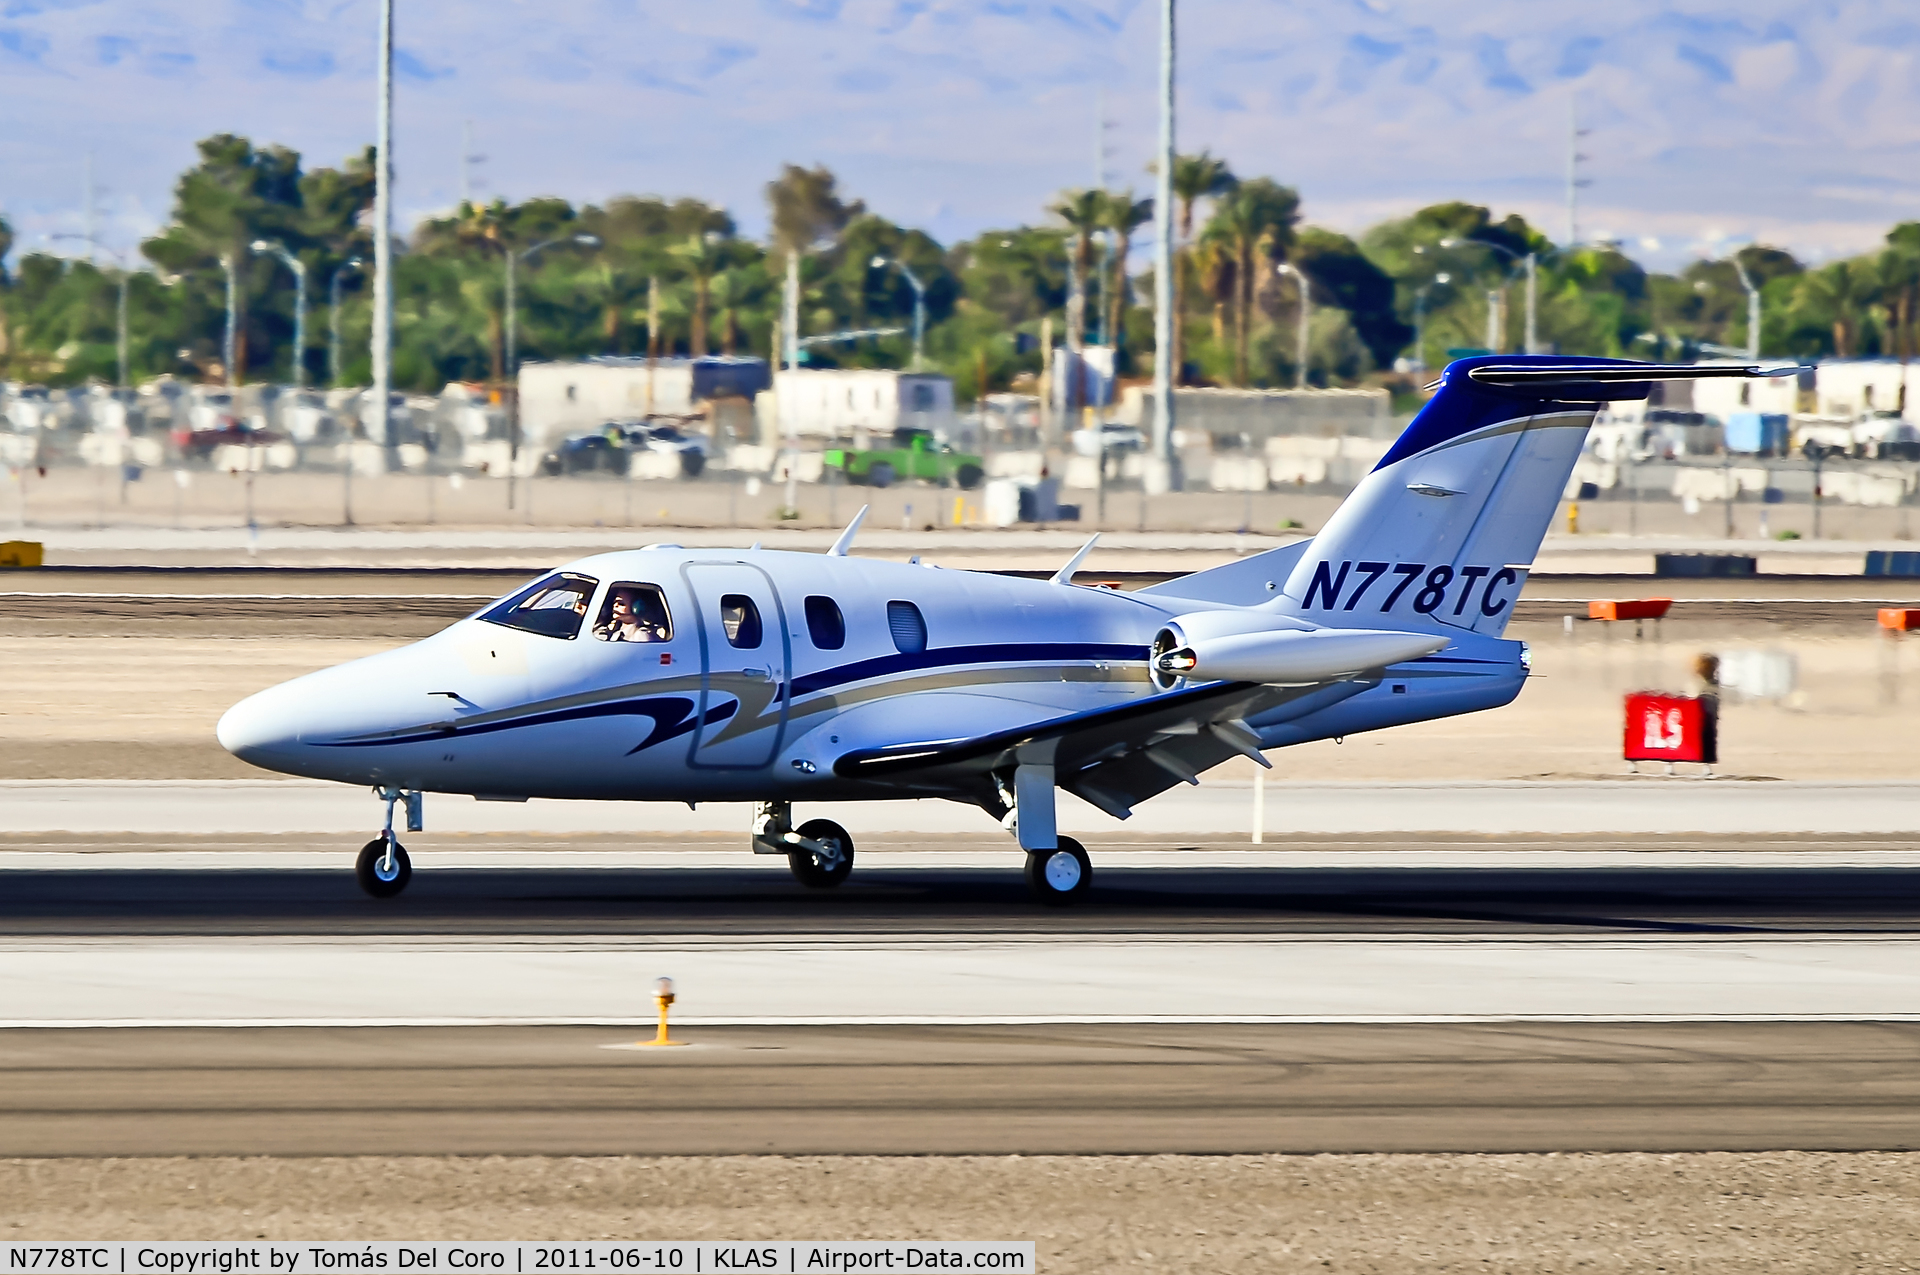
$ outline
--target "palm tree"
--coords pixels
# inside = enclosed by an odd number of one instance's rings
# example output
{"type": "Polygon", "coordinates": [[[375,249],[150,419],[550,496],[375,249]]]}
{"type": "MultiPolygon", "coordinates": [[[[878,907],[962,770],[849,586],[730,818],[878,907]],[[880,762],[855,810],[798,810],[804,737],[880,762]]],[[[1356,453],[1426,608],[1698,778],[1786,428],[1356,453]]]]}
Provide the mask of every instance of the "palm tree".
{"type": "Polygon", "coordinates": [[[1230,192],[1239,183],[1225,162],[1204,151],[1197,155],[1176,156],[1171,185],[1179,208],[1177,225],[1180,243],[1174,266],[1173,340],[1172,365],[1176,382],[1181,378],[1184,361],[1184,336],[1182,319],[1186,311],[1187,282],[1195,203],[1202,198],[1216,199],[1230,192]]]}
{"type": "Polygon", "coordinates": [[[685,262],[693,284],[693,304],[690,333],[690,356],[698,358],[709,354],[708,330],[712,283],[723,272],[727,262],[724,243],[719,233],[710,231],[703,235],[691,235],[686,242],[673,248],[673,252],[685,262]]]}
{"type": "Polygon", "coordinates": [[[1069,349],[1077,353],[1081,348],[1085,329],[1087,282],[1091,266],[1091,237],[1103,224],[1105,193],[1096,189],[1073,189],[1064,192],[1048,211],[1062,220],[1074,233],[1072,260],[1075,267],[1073,283],[1067,302],[1067,341],[1069,349]]]}
{"type": "MultiPolygon", "coordinates": [[[[483,205],[468,201],[461,204],[450,224],[441,223],[431,228],[436,234],[427,239],[426,251],[442,245],[449,239],[455,252],[481,254],[506,253],[512,250],[506,241],[505,222],[508,211],[504,200],[496,199],[492,204],[483,205]]],[[[503,294],[497,290],[492,271],[476,274],[463,272],[459,286],[469,302],[486,315],[491,378],[496,387],[505,381],[503,294]]]]}
{"type": "Polygon", "coordinates": [[[1190,249],[1201,286],[1210,303],[1211,334],[1213,344],[1217,349],[1227,346],[1226,317],[1235,289],[1235,267],[1230,248],[1223,241],[1204,239],[1190,249]]]}
{"type": "Polygon", "coordinates": [[[1230,194],[1218,200],[1204,235],[1224,245],[1232,258],[1234,273],[1234,380],[1243,387],[1249,380],[1249,343],[1257,283],[1270,273],[1272,265],[1285,259],[1298,217],[1298,193],[1264,177],[1240,183],[1230,194]]]}
{"type": "Polygon", "coordinates": [[[1128,288],[1127,265],[1133,232],[1151,220],[1154,214],[1153,199],[1134,199],[1131,191],[1103,193],[1101,212],[1102,226],[1117,237],[1115,280],[1108,290],[1108,312],[1105,327],[1114,350],[1117,370],[1119,352],[1124,343],[1123,317],[1125,313],[1128,288]]]}

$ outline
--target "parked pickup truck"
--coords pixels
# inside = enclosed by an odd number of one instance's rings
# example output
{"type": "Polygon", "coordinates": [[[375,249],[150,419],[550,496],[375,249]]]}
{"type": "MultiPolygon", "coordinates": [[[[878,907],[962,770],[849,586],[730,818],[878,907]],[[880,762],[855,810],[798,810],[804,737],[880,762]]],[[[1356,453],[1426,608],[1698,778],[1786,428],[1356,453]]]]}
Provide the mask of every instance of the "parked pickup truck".
{"type": "Polygon", "coordinates": [[[825,451],[822,462],[827,469],[839,469],[848,482],[884,488],[901,479],[916,479],[968,489],[976,488],[984,479],[984,467],[980,456],[957,452],[937,440],[931,430],[904,428],[894,431],[892,448],[832,449],[825,451]]]}

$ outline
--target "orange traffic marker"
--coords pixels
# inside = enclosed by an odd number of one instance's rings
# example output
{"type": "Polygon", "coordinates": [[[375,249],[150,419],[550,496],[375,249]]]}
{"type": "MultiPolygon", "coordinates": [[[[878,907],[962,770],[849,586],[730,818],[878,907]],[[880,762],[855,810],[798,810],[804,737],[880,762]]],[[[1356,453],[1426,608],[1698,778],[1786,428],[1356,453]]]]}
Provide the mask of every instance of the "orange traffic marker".
{"type": "Polygon", "coordinates": [[[1589,602],[1589,619],[1611,621],[1655,619],[1663,618],[1672,604],[1672,598],[1653,598],[1634,600],[1604,601],[1595,600],[1589,602]]]}

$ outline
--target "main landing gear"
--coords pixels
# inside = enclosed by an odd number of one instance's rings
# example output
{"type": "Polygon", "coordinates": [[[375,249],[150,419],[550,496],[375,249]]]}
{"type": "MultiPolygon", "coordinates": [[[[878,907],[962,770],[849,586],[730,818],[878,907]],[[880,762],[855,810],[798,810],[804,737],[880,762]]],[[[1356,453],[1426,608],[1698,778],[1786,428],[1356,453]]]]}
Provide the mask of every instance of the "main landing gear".
{"type": "Polygon", "coordinates": [[[395,805],[405,803],[407,831],[423,830],[421,792],[382,787],[374,790],[376,795],[386,803],[384,830],[363,847],[356,860],[356,877],[361,888],[374,898],[389,898],[399,895],[411,881],[410,857],[398,840],[393,827],[395,805]]]}
{"type": "Polygon", "coordinates": [[[1093,875],[1090,859],[1084,848],[1075,838],[1059,836],[1054,850],[1029,850],[1026,856],[1025,876],[1029,888],[1038,900],[1050,906],[1066,906],[1084,897],[1090,889],[1093,875]]]}
{"type": "Polygon", "coordinates": [[[1004,772],[996,777],[1004,823],[1026,853],[1025,877],[1031,893],[1043,904],[1059,907],[1078,902],[1090,893],[1093,875],[1091,861],[1084,847],[1075,839],[1057,834],[1054,770],[1049,760],[1022,758],[1009,778],[1004,772]]]}
{"type": "Polygon", "coordinates": [[[791,802],[778,801],[757,804],[752,842],[755,853],[784,854],[795,878],[807,888],[824,889],[839,886],[850,875],[854,857],[854,842],[844,828],[831,820],[821,819],[810,820],[795,830],[791,824],[791,802]]]}

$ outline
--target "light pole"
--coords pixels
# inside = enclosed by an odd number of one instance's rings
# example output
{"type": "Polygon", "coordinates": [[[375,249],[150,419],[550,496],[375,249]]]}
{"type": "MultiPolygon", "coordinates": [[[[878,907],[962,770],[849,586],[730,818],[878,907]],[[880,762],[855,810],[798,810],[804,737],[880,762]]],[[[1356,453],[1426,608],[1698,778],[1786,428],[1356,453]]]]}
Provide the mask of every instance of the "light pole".
{"type": "MultiPolygon", "coordinates": [[[[342,378],[342,359],[340,321],[342,280],[347,271],[363,269],[364,263],[360,257],[352,257],[335,269],[330,281],[329,385],[338,388],[342,378]]],[[[347,423],[343,445],[343,525],[353,526],[352,497],[354,426],[347,423]]]]}
{"type": "Polygon", "coordinates": [[[223,359],[226,375],[227,386],[231,390],[237,386],[235,362],[237,305],[235,267],[232,254],[221,254],[219,259],[225,275],[226,291],[226,312],[223,342],[223,359]]]}
{"type": "Polygon", "coordinates": [[[871,259],[870,266],[876,270],[883,269],[890,264],[898,268],[903,276],[914,290],[915,298],[913,325],[913,350],[911,370],[919,370],[923,362],[922,355],[925,318],[925,286],[904,262],[877,254],[871,259]]]}
{"type": "Polygon", "coordinates": [[[371,342],[372,396],[369,436],[377,434],[379,442],[390,449],[394,444],[388,422],[391,374],[393,303],[392,215],[392,139],[394,0],[381,0],[380,9],[375,210],[374,215],[374,289],[371,342]]]}
{"type": "Polygon", "coordinates": [[[1746,290],[1748,301],[1748,337],[1746,357],[1749,362],[1758,361],[1760,354],[1761,297],[1736,253],[1730,260],[1735,268],[1742,286],[1746,290]]]}
{"type": "MultiPolygon", "coordinates": [[[[1540,352],[1537,330],[1537,253],[1530,251],[1522,255],[1500,244],[1485,240],[1448,238],[1440,241],[1439,247],[1452,248],[1467,243],[1497,252],[1524,268],[1527,280],[1526,295],[1524,353],[1533,354],[1540,352]]],[[[1490,347],[1496,344],[1490,340],[1490,347]]]]}
{"type": "Polygon", "coordinates": [[[364,264],[361,258],[355,257],[349,259],[336,269],[332,276],[329,289],[330,297],[329,386],[338,387],[341,381],[341,365],[342,359],[340,326],[341,288],[343,276],[350,270],[360,270],[364,264]]]}
{"type": "Polygon", "coordinates": [[[1174,210],[1173,172],[1175,163],[1175,0],[1161,0],[1161,40],[1159,78],[1159,130],[1155,169],[1155,344],[1153,389],[1154,415],[1152,446],[1170,490],[1179,491],[1185,486],[1174,441],[1174,379],[1179,373],[1174,364],[1175,326],[1181,317],[1174,313],[1174,210]]]}
{"type": "Polygon", "coordinates": [[[601,241],[595,236],[583,233],[566,238],[548,239],[518,252],[508,246],[505,256],[505,314],[504,318],[505,374],[511,386],[509,483],[508,488],[508,509],[514,508],[517,461],[521,435],[517,371],[517,263],[530,259],[547,248],[569,242],[585,246],[598,246],[601,241]]]}
{"type": "Polygon", "coordinates": [[[1282,262],[1276,268],[1277,274],[1293,276],[1297,284],[1300,300],[1300,306],[1296,338],[1296,372],[1295,389],[1305,389],[1307,385],[1311,307],[1309,277],[1290,263],[1282,262]]]}
{"type": "Polygon", "coordinates": [[[1428,293],[1434,285],[1445,285],[1451,281],[1450,273],[1440,272],[1427,284],[1423,285],[1416,291],[1414,313],[1416,330],[1415,349],[1415,363],[1419,371],[1425,372],[1427,366],[1425,361],[1424,328],[1425,304],[1428,293]]]}
{"type": "Polygon", "coordinates": [[[306,309],[307,266],[277,241],[255,240],[250,247],[255,254],[269,253],[279,258],[293,272],[296,283],[295,334],[294,340],[293,379],[296,390],[305,389],[306,381],[304,358],[306,347],[306,309]]]}

